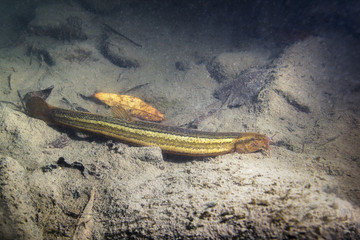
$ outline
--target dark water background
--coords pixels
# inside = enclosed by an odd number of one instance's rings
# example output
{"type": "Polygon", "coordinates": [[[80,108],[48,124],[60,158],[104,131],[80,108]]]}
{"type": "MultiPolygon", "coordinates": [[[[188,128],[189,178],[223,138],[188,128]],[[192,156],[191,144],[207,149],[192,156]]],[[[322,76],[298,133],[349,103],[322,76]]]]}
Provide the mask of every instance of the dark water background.
{"type": "MultiPolygon", "coordinates": [[[[159,18],[170,18],[180,22],[190,18],[201,19],[197,23],[202,22],[204,28],[210,24],[218,24],[219,28],[229,28],[233,33],[233,42],[240,38],[249,37],[272,41],[278,44],[285,44],[310,34],[320,34],[325,30],[335,31],[358,38],[360,37],[360,2],[355,0],[351,1],[329,1],[325,0],[319,1],[250,1],[246,0],[242,1],[227,0],[223,1],[212,0],[178,1],[174,0],[166,1],[143,1],[139,0],[131,1],[109,1],[80,0],[76,1],[61,1],[65,2],[79,2],[85,8],[100,15],[114,14],[120,9],[127,8],[135,14],[139,11],[156,11],[159,18]]],[[[5,47],[15,43],[23,32],[28,30],[28,23],[34,18],[36,7],[41,4],[49,3],[50,1],[29,0],[25,1],[19,0],[2,0],[0,4],[0,30],[1,34],[0,47],[5,47]]]]}

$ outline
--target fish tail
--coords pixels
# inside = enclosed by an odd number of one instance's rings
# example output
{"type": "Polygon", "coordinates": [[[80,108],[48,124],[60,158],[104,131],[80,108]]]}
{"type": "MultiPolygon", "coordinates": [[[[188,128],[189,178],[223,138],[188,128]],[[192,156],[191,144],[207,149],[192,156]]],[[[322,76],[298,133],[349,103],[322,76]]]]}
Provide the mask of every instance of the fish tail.
{"type": "Polygon", "coordinates": [[[53,121],[51,111],[54,107],[48,104],[41,98],[37,96],[32,96],[25,102],[26,110],[30,116],[40,119],[46,122],[47,123],[53,123],[53,121]]]}

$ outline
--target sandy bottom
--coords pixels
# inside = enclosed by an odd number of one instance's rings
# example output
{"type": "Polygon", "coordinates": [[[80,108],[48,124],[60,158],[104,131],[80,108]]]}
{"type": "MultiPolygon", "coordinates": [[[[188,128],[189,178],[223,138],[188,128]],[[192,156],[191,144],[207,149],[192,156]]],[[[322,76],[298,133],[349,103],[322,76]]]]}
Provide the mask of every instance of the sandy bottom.
{"type": "MultiPolygon", "coordinates": [[[[258,40],[245,39],[233,46],[233,30],[202,19],[184,17],[182,23],[170,14],[158,17],[158,11],[131,11],[124,9],[118,14],[103,16],[93,14],[76,5],[50,4],[37,7],[35,19],[28,25],[33,32],[24,33],[10,47],[0,48],[0,184],[1,198],[0,218],[1,234],[7,239],[88,239],[150,238],[214,239],[237,237],[247,239],[284,238],[337,238],[356,239],[360,237],[360,140],[360,93],[360,45],[358,40],[331,31],[306,35],[282,47],[275,47],[258,40]],[[234,153],[210,158],[186,158],[160,154],[161,150],[155,147],[134,147],[98,136],[83,136],[65,128],[49,126],[42,121],[27,116],[22,109],[18,94],[46,88],[53,84],[55,88],[47,102],[67,109],[81,107],[95,113],[107,113],[103,106],[85,100],[81,95],[87,96],[97,91],[127,93],[141,98],[162,111],[167,119],[164,124],[176,126],[188,126],[195,122],[199,130],[229,132],[259,132],[268,136],[274,135],[270,157],[263,153],[243,154],[234,153]],[[260,68],[267,70],[265,85],[254,96],[238,105],[229,107],[229,100],[222,101],[214,97],[213,92],[231,83],[246,69],[260,68]],[[60,22],[66,24],[79,32],[68,35],[70,39],[57,39],[37,29],[58,26],[60,22]],[[141,45],[140,47],[105,28],[104,23],[141,45]],[[134,67],[118,67],[121,61],[117,57],[139,65],[134,67]],[[211,72],[215,64],[221,71],[211,72]],[[105,53],[113,54],[112,62],[105,53]],[[51,60],[40,50],[46,50],[51,60]],[[58,163],[59,159],[70,165],[58,163]]],[[[228,99],[236,101],[244,95],[233,97],[238,93],[233,91],[228,99]]]]}

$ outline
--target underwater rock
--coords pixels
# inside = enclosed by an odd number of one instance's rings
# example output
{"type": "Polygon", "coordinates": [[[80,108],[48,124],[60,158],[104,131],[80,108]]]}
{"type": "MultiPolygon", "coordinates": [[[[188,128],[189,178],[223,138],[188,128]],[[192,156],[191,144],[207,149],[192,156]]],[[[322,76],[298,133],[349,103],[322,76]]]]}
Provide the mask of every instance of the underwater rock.
{"type": "Polygon", "coordinates": [[[140,66],[139,62],[135,59],[136,51],[137,51],[136,46],[129,42],[125,39],[120,39],[110,38],[105,33],[102,37],[100,44],[100,51],[102,55],[112,63],[117,66],[123,68],[136,68],[140,66]]]}
{"type": "Polygon", "coordinates": [[[269,61],[269,56],[270,56],[269,52],[265,51],[264,52],[260,51],[252,52],[254,51],[244,51],[240,52],[223,53],[212,59],[206,66],[207,69],[211,77],[215,79],[217,82],[222,83],[230,81],[240,75],[242,71],[252,67],[257,67],[266,65],[269,61]]]}
{"type": "Polygon", "coordinates": [[[223,103],[227,102],[227,106],[231,108],[234,107],[239,107],[242,105],[256,102],[257,97],[260,92],[271,79],[271,71],[266,68],[251,68],[251,69],[244,71],[241,75],[231,82],[222,87],[214,91],[214,97],[219,99],[223,103]]]}
{"type": "Polygon", "coordinates": [[[35,18],[29,23],[28,28],[30,32],[38,36],[48,36],[58,40],[64,41],[79,40],[86,40],[88,37],[84,30],[85,24],[89,20],[89,16],[82,10],[77,5],[71,6],[66,4],[62,4],[45,4],[40,6],[36,8],[35,18]]]}
{"type": "Polygon", "coordinates": [[[66,19],[66,23],[61,24],[56,26],[48,25],[30,25],[29,29],[33,33],[39,36],[49,36],[54,38],[58,40],[64,40],[68,41],[75,40],[86,40],[87,38],[86,34],[82,32],[82,21],[80,18],[76,17],[70,17],[66,19]]]}

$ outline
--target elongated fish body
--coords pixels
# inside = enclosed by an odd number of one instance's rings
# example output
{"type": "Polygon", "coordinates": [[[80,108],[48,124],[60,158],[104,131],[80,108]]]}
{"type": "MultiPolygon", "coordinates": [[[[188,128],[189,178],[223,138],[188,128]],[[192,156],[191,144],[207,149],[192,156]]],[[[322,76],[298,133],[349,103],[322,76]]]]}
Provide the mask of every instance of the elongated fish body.
{"type": "Polygon", "coordinates": [[[206,132],[161,125],[154,123],[139,121],[129,121],[118,118],[105,116],[84,112],[68,110],[48,105],[41,97],[33,96],[26,101],[26,109],[31,116],[41,119],[49,124],[53,124],[71,127],[77,129],[100,134],[126,142],[144,146],[158,146],[165,152],[178,155],[199,156],[214,156],[229,153],[235,151],[241,153],[249,153],[264,150],[269,151],[269,146],[270,138],[264,135],[256,133],[236,133],[206,132]]]}

